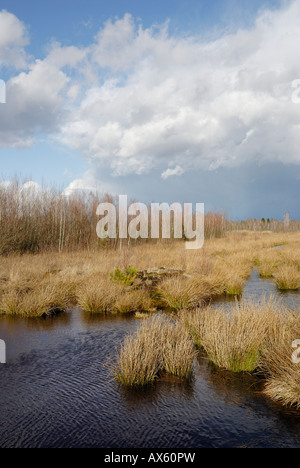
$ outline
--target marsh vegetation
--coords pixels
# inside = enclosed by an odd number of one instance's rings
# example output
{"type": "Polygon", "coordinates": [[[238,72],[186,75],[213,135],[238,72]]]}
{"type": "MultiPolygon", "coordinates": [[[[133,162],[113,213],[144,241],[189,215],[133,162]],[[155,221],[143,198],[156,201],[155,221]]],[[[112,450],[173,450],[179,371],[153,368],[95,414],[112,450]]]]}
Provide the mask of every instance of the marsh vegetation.
{"type": "Polygon", "coordinates": [[[0,189],[1,218],[0,315],[29,318],[47,317],[77,306],[88,315],[133,315],[149,318],[142,320],[139,330],[126,338],[113,365],[114,376],[123,386],[140,387],[154,383],[165,373],[181,379],[191,379],[196,348],[200,349],[214,366],[235,373],[260,373],[266,380],[264,393],[269,397],[286,405],[300,406],[299,366],[291,362],[291,343],[300,337],[298,314],[282,307],[276,301],[236,302],[230,313],[214,306],[214,301],[222,297],[241,298],[246,283],[255,267],[262,277],[273,281],[279,291],[297,291],[300,287],[300,232],[284,232],[235,230],[221,215],[211,214],[206,217],[206,240],[203,250],[185,251],[184,242],[176,240],[122,243],[117,238],[112,245],[90,236],[97,222],[94,216],[99,199],[95,196],[85,199],[78,197],[67,199],[56,194],[43,192],[43,197],[25,196],[18,185],[13,185],[8,189],[0,189]],[[141,279],[141,273],[152,268],[172,273],[141,279]],[[170,316],[154,315],[163,310],[170,316]]]}

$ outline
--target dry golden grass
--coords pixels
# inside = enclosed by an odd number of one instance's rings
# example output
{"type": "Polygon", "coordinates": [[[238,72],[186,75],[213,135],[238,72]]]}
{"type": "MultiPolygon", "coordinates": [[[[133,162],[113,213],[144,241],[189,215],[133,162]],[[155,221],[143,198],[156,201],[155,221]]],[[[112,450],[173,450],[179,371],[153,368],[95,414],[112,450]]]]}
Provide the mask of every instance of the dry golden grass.
{"type": "Polygon", "coordinates": [[[0,308],[0,312],[1,314],[13,316],[18,315],[22,315],[22,311],[21,298],[20,294],[13,290],[4,293],[2,296],[0,308]]]}
{"type": "Polygon", "coordinates": [[[271,266],[274,277],[279,274],[280,268],[289,268],[297,287],[300,268],[300,244],[299,233],[276,234],[268,232],[257,233],[244,231],[228,234],[226,238],[207,240],[203,249],[196,251],[186,251],[182,242],[164,242],[156,244],[146,244],[122,248],[122,250],[104,249],[100,252],[84,251],[71,253],[30,255],[1,257],[0,268],[0,311],[6,314],[39,315],[45,311],[50,312],[56,304],[63,309],[67,306],[79,305],[82,309],[93,313],[146,311],[153,306],[151,296],[154,292],[144,288],[143,292],[134,292],[110,281],[110,274],[117,268],[123,271],[130,266],[138,270],[143,270],[153,267],[171,268],[186,271],[182,277],[168,278],[158,285],[154,296],[158,307],[167,307],[177,311],[183,308],[193,308],[223,294],[237,295],[241,293],[253,267],[257,265],[260,269],[271,266]],[[285,244],[283,248],[271,250],[270,248],[279,244],[285,244]],[[28,306],[30,299],[36,305],[28,306]]]}
{"type": "Polygon", "coordinates": [[[161,331],[162,347],[162,356],[163,370],[168,374],[184,379],[189,379],[193,371],[193,362],[196,355],[192,340],[181,323],[177,321],[174,323],[168,321],[161,331]]]}
{"type": "Polygon", "coordinates": [[[143,324],[139,331],[134,335],[128,335],[121,346],[120,351],[113,369],[114,376],[118,382],[127,387],[142,387],[154,382],[161,368],[161,360],[159,336],[156,332],[156,327],[155,323],[147,322],[147,325],[143,324]]]}
{"type": "Polygon", "coordinates": [[[7,315],[17,315],[25,317],[37,317],[51,315],[55,313],[63,312],[69,307],[76,303],[75,296],[76,284],[64,280],[60,281],[58,278],[52,279],[48,277],[39,282],[35,279],[31,281],[25,280],[15,280],[3,291],[0,302],[0,313],[7,315]]]}
{"type": "Polygon", "coordinates": [[[126,288],[119,285],[114,285],[106,275],[95,275],[93,276],[89,275],[87,279],[77,291],[77,302],[78,304],[84,312],[93,313],[105,313],[112,312],[113,310],[118,296],[120,296],[125,293],[126,288]]]}
{"type": "Polygon", "coordinates": [[[153,308],[153,303],[146,291],[142,290],[135,290],[131,291],[129,290],[117,298],[114,308],[115,311],[119,313],[124,314],[135,312],[150,312],[153,308]]]}
{"type": "Polygon", "coordinates": [[[274,331],[278,325],[279,306],[272,298],[267,302],[264,300],[260,303],[255,304],[247,302],[236,303],[234,311],[230,313],[220,308],[216,309],[209,307],[205,309],[191,312],[186,312],[182,314],[182,319],[191,334],[196,345],[203,348],[207,354],[209,360],[218,367],[226,369],[233,372],[252,372],[260,366],[260,359],[266,336],[274,331]]]}
{"type": "Polygon", "coordinates": [[[118,382],[127,387],[143,387],[154,382],[162,373],[167,373],[183,379],[189,379],[192,373],[195,355],[195,351],[192,340],[183,326],[179,321],[175,321],[168,317],[157,315],[143,321],[141,326],[134,335],[129,335],[125,338],[113,367],[113,373],[118,382]]]}
{"type": "Polygon", "coordinates": [[[300,288],[300,253],[299,255],[300,243],[299,237],[296,232],[292,234],[287,234],[285,240],[282,244],[282,248],[278,249],[267,249],[260,251],[257,257],[257,266],[261,277],[268,278],[272,278],[279,290],[296,290],[300,288]]]}
{"type": "Polygon", "coordinates": [[[275,268],[272,264],[268,263],[266,263],[258,266],[258,270],[260,277],[265,279],[269,279],[273,278],[275,268]]]}
{"type": "Polygon", "coordinates": [[[22,306],[22,311],[21,315],[30,317],[37,316],[45,316],[50,315],[54,313],[60,312],[64,312],[70,304],[69,293],[60,285],[53,285],[49,284],[42,287],[34,291],[32,291],[26,294],[21,302],[22,306]]]}
{"type": "Polygon", "coordinates": [[[276,285],[279,290],[298,290],[300,287],[300,273],[299,269],[295,266],[291,265],[284,265],[277,269],[277,270],[274,274],[274,280],[276,285]]]}
{"type": "Polygon", "coordinates": [[[295,346],[299,349],[298,342],[294,342],[300,339],[300,320],[298,315],[291,312],[285,314],[280,327],[277,327],[276,333],[273,335],[272,339],[267,342],[264,348],[262,358],[262,366],[263,370],[267,376],[267,381],[264,393],[272,399],[286,406],[300,409],[300,365],[295,359],[299,358],[299,354],[295,346]],[[295,352],[295,350],[297,355],[293,356],[295,352]]]}
{"type": "Polygon", "coordinates": [[[197,282],[191,278],[181,277],[177,277],[175,278],[168,278],[164,280],[158,288],[155,296],[160,302],[164,306],[176,311],[197,306],[201,304],[208,295],[208,289],[205,284],[200,281],[197,282]]]}
{"type": "Polygon", "coordinates": [[[134,313],[144,319],[137,334],[126,338],[121,348],[115,368],[115,376],[123,384],[129,386],[141,386],[155,381],[163,371],[182,378],[191,376],[194,353],[194,343],[205,350],[209,359],[217,366],[235,372],[251,372],[260,368],[268,377],[265,392],[269,397],[286,405],[300,408],[300,398],[299,365],[292,362],[292,341],[300,338],[299,320],[289,311],[283,310],[274,302],[252,304],[241,302],[232,314],[211,307],[203,308],[206,303],[223,294],[240,295],[255,265],[261,276],[272,279],[280,289],[298,289],[300,285],[300,233],[241,232],[227,234],[225,238],[206,240],[203,250],[195,251],[185,251],[183,242],[166,242],[125,247],[121,250],[105,249],[101,252],[83,251],[74,253],[29,255],[1,257],[0,266],[0,314],[40,317],[78,305],[85,311],[92,313],[134,313]],[[138,270],[160,267],[183,270],[185,275],[165,279],[153,290],[142,285],[128,286],[111,281],[110,274],[117,268],[124,272],[130,266],[138,270]],[[189,309],[180,315],[185,325],[162,316],[145,318],[155,305],[179,311],[189,309]],[[280,244],[282,248],[272,249],[280,244]]]}
{"type": "Polygon", "coordinates": [[[219,286],[222,291],[228,295],[232,296],[236,296],[242,293],[246,281],[250,278],[253,267],[253,260],[252,256],[241,251],[230,251],[215,255],[214,266],[214,276],[218,278],[220,282],[219,286]]]}
{"type": "MultiPolygon", "coordinates": [[[[297,409],[298,411],[300,408],[300,382],[299,380],[300,366],[294,364],[294,368],[288,372],[284,372],[279,376],[273,377],[268,380],[264,393],[267,396],[273,400],[276,401],[284,406],[297,409]]],[[[285,364],[287,361],[287,354],[283,358],[285,364]]],[[[280,364],[279,362],[276,364],[280,364]]]]}
{"type": "Polygon", "coordinates": [[[286,406],[300,409],[300,363],[293,360],[293,356],[299,359],[300,322],[299,315],[285,308],[272,297],[270,300],[255,304],[245,302],[237,303],[234,313],[229,313],[222,309],[214,309],[210,307],[203,310],[189,311],[182,312],[181,319],[190,333],[197,347],[204,349],[210,361],[217,366],[233,372],[252,372],[256,370],[266,376],[265,395],[286,406]]]}

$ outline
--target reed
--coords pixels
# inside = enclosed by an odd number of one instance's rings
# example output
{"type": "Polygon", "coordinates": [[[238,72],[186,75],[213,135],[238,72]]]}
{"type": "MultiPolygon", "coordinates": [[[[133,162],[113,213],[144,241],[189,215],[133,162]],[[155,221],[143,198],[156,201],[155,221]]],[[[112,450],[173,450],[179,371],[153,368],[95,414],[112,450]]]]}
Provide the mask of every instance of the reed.
{"type": "Polygon", "coordinates": [[[267,377],[264,393],[271,399],[288,407],[292,407],[299,410],[300,408],[300,372],[299,353],[293,357],[295,350],[293,346],[295,340],[300,340],[300,323],[298,315],[290,312],[285,315],[285,317],[273,338],[269,340],[264,349],[262,357],[262,368],[267,377]]]}
{"type": "Polygon", "coordinates": [[[173,320],[169,317],[159,315],[144,320],[142,324],[134,335],[129,335],[125,338],[113,367],[113,372],[115,377],[118,382],[127,387],[143,387],[156,381],[163,372],[183,379],[189,379],[192,374],[195,355],[195,351],[193,343],[185,329],[181,323],[173,320]]]}
{"type": "Polygon", "coordinates": [[[273,278],[274,273],[275,269],[273,265],[269,263],[265,263],[267,264],[263,264],[259,265],[258,270],[260,277],[265,279],[269,279],[273,278]]]}
{"type": "MultiPolygon", "coordinates": [[[[183,242],[175,242],[126,246],[121,249],[84,250],[69,252],[46,252],[33,255],[31,254],[0,256],[0,310],[4,313],[24,314],[24,304],[29,296],[38,305],[39,301],[33,298],[40,296],[42,304],[46,295],[50,297],[56,296],[54,303],[59,305],[62,298],[62,310],[67,306],[80,306],[83,310],[94,313],[125,313],[150,310],[154,307],[168,308],[177,311],[202,306],[215,298],[224,294],[237,295],[241,293],[254,265],[263,266],[265,261],[274,266],[274,276],[282,270],[288,271],[292,280],[299,277],[297,250],[300,246],[297,233],[286,233],[283,240],[282,235],[269,233],[238,233],[234,232],[223,238],[207,240],[203,249],[196,251],[186,251],[183,242]],[[126,271],[134,272],[160,266],[184,271],[184,274],[165,279],[157,284],[156,289],[143,284],[116,281],[116,271],[126,271]],[[271,245],[285,241],[286,245],[281,249],[270,250],[271,245]]],[[[288,284],[289,288],[298,286],[298,279],[295,285],[288,284]]],[[[53,300],[45,301],[52,308],[53,300]]],[[[43,303],[41,309],[45,310],[43,303]]]]}
{"type": "Polygon", "coordinates": [[[163,340],[163,368],[166,373],[177,377],[181,379],[188,379],[191,377],[193,370],[193,366],[196,355],[192,340],[187,332],[180,322],[177,321],[173,324],[169,323],[164,327],[163,340]]]}
{"type": "Polygon", "coordinates": [[[147,327],[143,325],[135,335],[130,335],[126,337],[122,345],[113,369],[114,376],[119,383],[126,387],[134,388],[146,386],[155,381],[162,366],[159,337],[154,331],[156,325],[147,323],[147,327]]]}
{"type": "Polygon", "coordinates": [[[253,266],[253,261],[250,259],[243,260],[242,255],[240,256],[233,253],[229,258],[219,259],[215,266],[217,272],[219,276],[223,278],[222,283],[223,281],[224,291],[228,296],[237,296],[241,295],[245,285],[246,281],[250,278],[253,266]]]}
{"type": "Polygon", "coordinates": [[[190,332],[196,345],[203,348],[207,354],[209,360],[218,367],[226,369],[235,373],[240,372],[252,372],[260,366],[261,353],[267,334],[276,327],[277,321],[277,313],[278,305],[272,298],[268,301],[263,300],[260,304],[255,304],[248,302],[236,303],[236,307],[231,314],[222,309],[224,308],[216,309],[209,307],[205,309],[192,312],[185,312],[181,317],[185,325],[190,332]]]}
{"type": "Polygon", "coordinates": [[[101,313],[105,314],[113,311],[116,305],[116,303],[123,295],[127,290],[125,286],[113,284],[111,280],[105,274],[96,274],[94,275],[90,275],[84,283],[79,289],[77,293],[77,303],[84,312],[95,314],[101,313]]]}
{"type": "Polygon", "coordinates": [[[129,314],[135,312],[150,312],[153,308],[153,304],[151,299],[145,290],[135,290],[131,291],[129,290],[123,294],[118,297],[114,306],[115,311],[121,314],[129,314]]]}
{"type": "Polygon", "coordinates": [[[231,273],[227,272],[225,283],[225,293],[229,296],[238,296],[242,294],[244,287],[246,281],[236,273],[231,273]]]}
{"type": "Polygon", "coordinates": [[[0,307],[0,314],[4,315],[13,316],[22,315],[23,313],[21,299],[20,294],[15,291],[11,290],[12,291],[7,292],[2,295],[0,307]]]}
{"type": "Polygon", "coordinates": [[[274,280],[276,285],[279,290],[298,290],[300,287],[300,272],[298,268],[294,266],[284,265],[279,268],[274,275],[274,280]]]}
{"type": "Polygon", "coordinates": [[[48,284],[44,284],[35,290],[31,290],[24,292],[16,291],[16,290],[7,292],[2,296],[0,304],[0,313],[7,315],[18,315],[24,317],[40,317],[55,314],[59,312],[64,312],[70,305],[70,298],[68,291],[63,289],[62,285],[48,284]]]}
{"type": "Polygon", "coordinates": [[[206,275],[200,274],[188,275],[181,277],[164,279],[154,295],[161,305],[174,311],[178,311],[202,306],[212,299],[223,294],[225,290],[224,280],[221,279],[221,274],[217,271],[206,275]]]}
{"type": "Polygon", "coordinates": [[[188,308],[195,307],[203,302],[205,297],[208,296],[208,291],[203,283],[192,281],[187,278],[182,278],[171,278],[165,279],[157,290],[155,296],[163,306],[176,311],[188,308]]]}

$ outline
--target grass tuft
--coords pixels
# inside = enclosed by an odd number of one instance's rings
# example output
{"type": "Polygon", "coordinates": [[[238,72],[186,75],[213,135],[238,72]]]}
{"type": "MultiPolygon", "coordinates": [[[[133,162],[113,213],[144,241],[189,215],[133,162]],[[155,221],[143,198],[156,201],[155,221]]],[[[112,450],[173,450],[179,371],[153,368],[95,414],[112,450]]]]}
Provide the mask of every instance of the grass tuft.
{"type": "Polygon", "coordinates": [[[252,304],[247,302],[237,303],[233,312],[229,313],[222,309],[214,309],[210,307],[203,310],[197,310],[193,312],[186,312],[182,314],[183,321],[190,332],[196,345],[203,348],[206,352],[210,361],[218,367],[226,369],[235,373],[242,372],[252,372],[258,368],[260,364],[261,352],[268,329],[268,324],[271,330],[273,321],[276,321],[276,312],[277,305],[272,299],[268,302],[264,301],[260,304],[252,304]]]}
{"type": "Polygon", "coordinates": [[[152,383],[164,372],[178,377],[182,379],[187,379],[191,377],[195,355],[195,351],[193,343],[183,325],[179,322],[166,317],[158,315],[144,320],[142,324],[135,334],[127,336],[122,345],[113,368],[113,372],[117,381],[123,385],[132,388],[143,387],[152,383]]]}
{"type": "Polygon", "coordinates": [[[298,290],[300,287],[300,272],[298,268],[294,266],[282,265],[277,271],[274,275],[274,280],[276,285],[278,289],[283,291],[288,290],[298,290]]]}
{"type": "Polygon", "coordinates": [[[273,400],[279,402],[285,406],[300,409],[300,371],[299,354],[297,351],[298,346],[296,340],[300,340],[300,321],[298,315],[291,312],[284,316],[281,322],[281,326],[277,328],[276,334],[267,342],[262,355],[262,366],[264,373],[268,376],[264,393],[273,400]]]}

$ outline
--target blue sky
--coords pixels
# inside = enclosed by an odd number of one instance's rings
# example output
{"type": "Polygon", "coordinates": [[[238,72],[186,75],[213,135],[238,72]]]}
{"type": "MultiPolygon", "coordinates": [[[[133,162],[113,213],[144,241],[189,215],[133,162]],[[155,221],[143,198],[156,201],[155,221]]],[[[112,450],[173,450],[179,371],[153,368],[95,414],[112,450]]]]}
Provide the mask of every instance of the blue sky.
{"type": "Polygon", "coordinates": [[[2,0],[0,8],[11,12],[29,26],[32,39],[30,49],[34,52],[35,56],[43,54],[45,45],[54,37],[65,44],[87,45],[90,41],[90,34],[96,34],[98,30],[109,18],[122,17],[127,13],[131,13],[135,17],[140,19],[145,27],[149,27],[155,23],[162,23],[169,18],[171,32],[183,33],[200,32],[204,34],[211,34],[215,28],[223,30],[234,29],[251,25],[255,19],[257,12],[263,8],[278,8],[281,2],[277,0],[215,0],[211,1],[205,0],[153,0],[149,2],[142,0],[54,0],[50,2],[44,0],[2,0]]]}
{"type": "Polygon", "coordinates": [[[9,180],[16,174],[41,184],[54,184],[71,192],[79,188],[97,188],[115,193],[123,193],[145,202],[155,201],[204,202],[207,209],[224,210],[233,219],[252,217],[282,217],[288,209],[294,218],[300,219],[299,194],[300,170],[300,104],[292,103],[292,82],[300,77],[300,64],[298,48],[300,37],[300,8],[297,1],[219,0],[208,1],[176,0],[129,1],[63,0],[50,2],[38,0],[3,0],[0,7],[0,77],[7,83],[7,104],[0,104],[0,159],[2,179],[9,180]]]}

